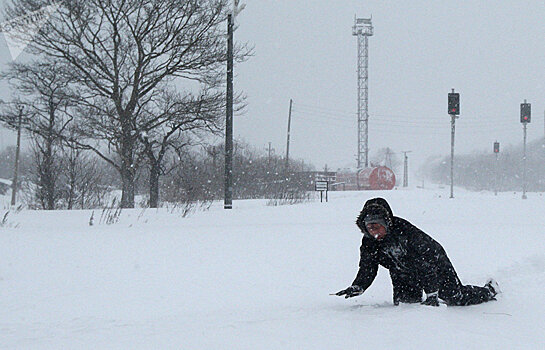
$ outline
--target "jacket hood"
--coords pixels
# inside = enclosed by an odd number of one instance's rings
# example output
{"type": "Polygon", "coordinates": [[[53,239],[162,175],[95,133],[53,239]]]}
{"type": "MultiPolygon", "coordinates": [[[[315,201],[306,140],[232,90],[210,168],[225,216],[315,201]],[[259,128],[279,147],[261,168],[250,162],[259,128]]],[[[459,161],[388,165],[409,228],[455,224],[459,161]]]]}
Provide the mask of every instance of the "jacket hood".
{"type": "Polygon", "coordinates": [[[379,216],[383,218],[387,226],[386,228],[389,232],[392,227],[393,223],[393,213],[389,205],[385,199],[381,198],[373,198],[366,202],[357,219],[356,224],[360,229],[363,234],[368,237],[372,237],[366,228],[364,220],[366,216],[379,216]]]}

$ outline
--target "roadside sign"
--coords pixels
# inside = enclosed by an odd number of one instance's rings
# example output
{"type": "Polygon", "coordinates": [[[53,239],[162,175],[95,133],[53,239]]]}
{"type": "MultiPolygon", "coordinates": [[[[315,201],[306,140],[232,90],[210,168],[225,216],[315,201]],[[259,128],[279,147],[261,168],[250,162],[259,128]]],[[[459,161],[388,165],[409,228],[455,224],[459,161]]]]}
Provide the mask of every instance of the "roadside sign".
{"type": "Polygon", "coordinates": [[[315,184],[315,191],[327,191],[328,189],[328,181],[316,181],[315,184]]]}
{"type": "Polygon", "coordinates": [[[329,182],[327,181],[317,180],[319,181],[315,181],[315,191],[319,191],[320,193],[320,197],[322,203],[323,201],[323,193],[325,190],[326,194],[326,203],[328,200],[328,186],[329,182]]]}

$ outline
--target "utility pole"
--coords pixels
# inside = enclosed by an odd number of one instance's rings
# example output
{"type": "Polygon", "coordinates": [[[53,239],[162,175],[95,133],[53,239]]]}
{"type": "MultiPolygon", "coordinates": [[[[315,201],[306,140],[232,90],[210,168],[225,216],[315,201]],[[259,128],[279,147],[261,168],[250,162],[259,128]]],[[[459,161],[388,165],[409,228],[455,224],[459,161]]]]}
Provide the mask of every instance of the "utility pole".
{"type": "Polygon", "coordinates": [[[358,44],[358,64],[357,68],[358,80],[358,109],[357,113],[358,123],[358,141],[357,164],[358,171],[363,167],[368,168],[368,155],[369,151],[368,144],[368,60],[368,37],[373,35],[372,18],[358,18],[354,17],[354,25],[352,29],[352,35],[357,36],[358,44]]]}
{"type": "Polygon", "coordinates": [[[11,205],[15,207],[16,201],[16,196],[18,185],[18,172],[20,152],[21,138],[21,127],[22,121],[23,107],[19,105],[19,111],[17,129],[17,141],[15,159],[14,172],[12,184],[12,188],[11,205]]]}
{"type": "Polygon", "coordinates": [[[288,121],[287,138],[286,156],[285,165],[285,170],[287,174],[289,171],[289,155],[290,135],[291,120],[292,110],[292,106],[293,102],[291,98],[290,100],[289,111],[288,121]]]}
{"type": "Polygon", "coordinates": [[[402,152],[404,155],[404,170],[403,183],[403,187],[408,187],[408,158],[407,153],[411,153],[413,151],[402,151],[402,152]]]}
{"type": "Polygon", "coordinates": [[[232,167],[233,145],[233,27],[232,14],[228,14],[228,39],[227,62],[227,88],[226,95],[227,99],[226,104],[226,128],[225,151],[225,178],[224,189],[225,193],[224,202],[224,209],[232,209],[232,167]]]}
{"type": "Polygon", "coordinates": [[[227,17],[227,68],[226,107],[226,119],[225,142],[225,171],[224,175],[225,179],[224,184],[224,209],[232,209],[232,196],[233,190],[232,169],[233,147],[233,65],[233,40],[234,22],[237,15],[244,9],[245,5],[243,4],[239,7],[239,0],[234,0],[232,13],[229,13],[227,17]]]}
{"type": "Polygon", "coordinates": [[[272,147],[272,142],[268,142],[268,166],[270,167],[271,160],[273,148],[272,147]]]}

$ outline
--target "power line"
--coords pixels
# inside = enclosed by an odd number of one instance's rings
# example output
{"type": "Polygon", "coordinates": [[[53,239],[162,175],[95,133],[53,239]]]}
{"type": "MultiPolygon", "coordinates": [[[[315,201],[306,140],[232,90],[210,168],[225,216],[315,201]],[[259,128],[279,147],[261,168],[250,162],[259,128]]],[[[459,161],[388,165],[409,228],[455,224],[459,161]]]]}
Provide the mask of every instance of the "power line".
{"type": "MultiPolygon", "coordinates": [[[[307,113],[318,113],[324,115],[328,115],[336,117],[341,116],[345,116],[350,118],[354,117],[356,113],[314,105],[298,103],[294,104],[294,108],[307,113]]],[[[495,122],[516,123],[518,120],[511,115],[504,115],[484,116],[481,114],[476,115],[467,113],[463,115],[461,120],[470,120],[473,122],[481,122],[486,123],[495,122]]],[[[395,120],[400,119],[405,120],[407,119],[407,115],[380,113],[370,113],[369,115],[373,117],[381,117],[381,120],[395,120]],[[395,119],[388,119],[393,118],[395,119]]],[[[423,114],[414,114],[420,116],[416,119],[428,122],[442,121],[442,116],[433,116],[427,115],[422,117],[423,114]]]]}
{"type": "MultiPolygon", "coordinates": [[[[444,130],[447,124],[443,123],[430,124],[430,123],[411,121],[403,121],[399,120],[395,121],[386,121],[373,119],[370,123],[370,128],[374,130],[387,128],[391,131],[391,128],[407,128],[414,132],[416,128],[425,131],[433,131],[444,130]]],[[[308,121],[315,124],[328,125],[334,125],[349,128],[353,122],[345,119],[326,117],[309,113],[302,112],[298,110],[294,110],[298,115],[298,119],[308,121]]],[[[514,129],[509,124],[487,123],[476,124],[472,123],[468,125],[465,123],[461,123],[460,128],[464,130],[469,127],[468,132],[473,133],[475,129],[475,133],[481,133],[483,128],[492,132],[507,132],[514,129]]]]}

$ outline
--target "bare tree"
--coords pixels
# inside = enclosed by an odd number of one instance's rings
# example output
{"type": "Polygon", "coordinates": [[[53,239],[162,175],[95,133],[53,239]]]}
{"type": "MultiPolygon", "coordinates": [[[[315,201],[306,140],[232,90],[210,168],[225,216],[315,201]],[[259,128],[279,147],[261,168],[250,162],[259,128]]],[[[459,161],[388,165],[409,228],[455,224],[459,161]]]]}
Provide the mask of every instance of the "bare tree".
{"type": "MultiPolygon", "coordinates": [[[[137,168],[138,142],[143,130],[139,129],[137,121],[143,110],[153,98],[159,85],[174,78],[193,80],[205,84],[217,84],[226,58],[224,22],[228,8],[228,0],[128,0],[72,0],[62,2],[48,23],[43,27],[29,46],[32,53],[55,58],[70,66],[79,99],[78,103],[92,113],[82,115],[78,113],[78,118],[94,118],[99,120],[78,123],[82,136],[71,141],[78,142],[80,146],[94,151],[118,170],[123,181],[121,207],[134,207],[134,182],[137,168]],[[111,157],[93,142],[85,142],[84,137],[101,135],[120,157],[111,157]]],[[[4,12],[9,19],[19,16],[48,4],[47,0],[15,0],[4,12]]],[[[239,57],[245,53],[238,49],[239,57]]]]}
{"type": "Polygon", "coordinates": [[[372,164],[385,166],[396,172],[401,163],[399,159],[398,154],[394,152],[390,147],[384,147],[386,148],[381,148],[377,150],[374,156],[371,161],[372,164]]]}
{"type": "Polygon", "coordinates": [[[36,201],[42,209],[49,210],[54,210],[59,208],[58,203],[62,196],[58,180],[61,174],[62,169],[61,158],[59,155],[59,147],[52,148],[47,144],[42,144],[39,140],[35,139],[32,143],[34,165],[31,171],[32,177],[29,179],[36,185],[35,192],[36,201]]]}
{"type": "Polygon", "coordinates": [[[163,162],[166,152],[170,149],[174,149],[179,153],[182,148],[190,144],[196,134],[209,133],[219,133],[225,105],[224,93],[208,90],[204,90],[198,95],[178,93],[166,87],[146,111],[141,128],[141,141],[144,146],[144,153],[147,158],[150,171],[149,178],[149,191],[150,207],[157,208],[159,196],[159,178],[164,172],[163,162]]]}
{"type": "Polygon", "coordinates": [[[105,184],[107,184],[105,177],[104,170],[105,164],[101,164],[101,159],[97,159],[97,156],[76,147],[66,147],[63,154],[64,168],[62,181],[65,204],[67,209],[79,208],[83,209],[90,208],[96,208],[105,205],[106,195],[110,190],[105,184]]]}
{"type": "Polygon", "coordinates": [[[59,175],[59,165],[56,156],[61,145],[61,136],[66,129],[71,119],[67,116],[67,111],[73,100],[71,96],[69,87],[70,81],[64,67],[57,63],[45,60],[41,62],[23,63],[11,63],[8,68],[0,77],[8,81],[18,94],[12,101],[2,103],[2,112],[0,116],[0,121],[9,127],[15,127],[19,113],[23,113],[22,126],[32,137],[36,164],[35,172],[38,187],[37,195],[43,209],[56,209],[56,204],[60,196],[55,182],[59,175]]]}
{"type": "MultiPolygon", "coordinates": [[[[283,157],[276,155],[269,155],[241,141],[236,141],[234,145],[233,170],[234,198],[241,199],[259,198],[278,199],[278,203],[286,201],[286,203],[305,198],[313,179],[308,172],[296,170],[294,169],[303,169],[303,162],[299,160],[293,160],[289,174],[285,173],[285,163],[283,157]]],[[[223,145],[205,147],[198,152],[196,147],[188,147],[182,152],[176,152],[174,158],[172,152],[167,155],[167,163],[175,170],[165,175],[165,180],[161,184],[162,193],[166,201],[177,201],[187,198],[197,199],[208,198],[219,199],[223,198],[223,178],[224,174],[223,161],[223,145]]],[[[306,169],[312,168],[306,162],[306,169]]]]}

